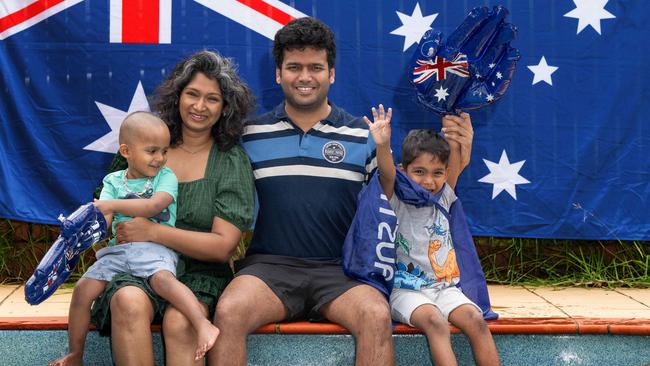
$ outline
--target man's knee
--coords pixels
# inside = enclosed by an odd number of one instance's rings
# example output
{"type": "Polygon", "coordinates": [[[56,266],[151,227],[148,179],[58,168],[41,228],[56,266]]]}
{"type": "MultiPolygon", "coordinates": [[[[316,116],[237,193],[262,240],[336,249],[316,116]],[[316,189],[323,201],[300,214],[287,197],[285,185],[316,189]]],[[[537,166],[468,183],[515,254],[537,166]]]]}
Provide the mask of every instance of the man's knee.
{"type": "Polygon", "coordinates": [[[384,324],[390,324],[391,322],[390,310],[388,304],[385,302],[375,302],[366,306],[362,308],[361,312],[363,318],[368,319],[374,319],[376,322],[384,324]]]}
{"type": "Polygon", "coordinates": [[[138,288],[133,286],[127,286],[116,291],[111,300],[110,306],[111,310],[111,316],[114,321],[126,327],[138,322],[151,322],[153,314],[151,302],[145,292],[138,288]]]}
{"type": "Polygon", "coordinates": [[[361,330],[364,329],[383,334],[391,334],[392,330],[391,325],[391,317],[388,303],[384,302],[375,302],[371,303],[368,303],[361,307],[358,312],[359,315],[357,323],[357,328],[361,330]]]}
{"type": "MultiPolygon", "coordinates": [[[[220,297],[217,303],[214,322],[223,325],[228,324],[228,326],[237,328],[246,326],[247,321],[250,317],[250,311],[254,311],[254,308],[246,298],[245,294],[239,293],[224,293],[224,296],[220,297]]],[[[258,304],[260,306],[264,306],[259,304],[258,304]]]]}

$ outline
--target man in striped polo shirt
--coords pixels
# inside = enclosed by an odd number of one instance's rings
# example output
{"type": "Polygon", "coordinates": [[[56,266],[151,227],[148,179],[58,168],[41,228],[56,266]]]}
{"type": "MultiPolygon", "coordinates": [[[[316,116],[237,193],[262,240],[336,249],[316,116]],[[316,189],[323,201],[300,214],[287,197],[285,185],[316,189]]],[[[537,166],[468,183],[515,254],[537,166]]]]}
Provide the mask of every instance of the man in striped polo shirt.
{"type": "MultiPolygon", "coordinates": [[[[342,272],[341,261],[342,246],[356,209],[356,197],[369,175],[376,167],[375,146],[363,119],[352,116],[327,100],[328,89],[335,79],[334,63],[336,51],[333,32],[325,24],[313,18],[301,18],[290,22],[276,33],[273,52],[276,64],[276,81],[283,89],[285,101],[269,112],[248,123],[243,133],[243,145],[252,162],[259,201],[259,212],[252,242],[235,278],[225,290],[217,305],[215,321],[221,333],[210,355],[210,363],[221,365],[246,365],[246,336],[260,326],[268,323],[300,319],[326,319],[346,327],[356,338],[356,365],[394,365],[390,311],[385,297],[374,288],[349,278],[342,272]]],[[[471,148],[471,135],[464,147],[471,148]]]]}

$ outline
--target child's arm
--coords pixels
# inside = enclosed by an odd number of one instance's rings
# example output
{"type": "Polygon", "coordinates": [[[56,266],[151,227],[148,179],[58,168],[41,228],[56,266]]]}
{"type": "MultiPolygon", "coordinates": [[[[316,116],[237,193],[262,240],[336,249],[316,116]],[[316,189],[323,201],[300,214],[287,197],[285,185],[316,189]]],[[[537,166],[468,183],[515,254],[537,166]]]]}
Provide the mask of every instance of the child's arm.
{"type": "Polygon", "coordinates": [[[173,197],[169,193],[162,191],[158,192],[155,192],[151,198],[145,199],[123,199],[103,200],[95,201],[94,204],[105,216],[111,215],[116,212],[133,217],[144,217],[148,218],[154,216],[169,206],[173,201],[173,197]]]}
{"type": "Polygon", "coordinates": [[[459,116],[451,115],[447,115],[442,118],[442,130],[447,141],[450,147],[450,154],[448,164],[449,172],[447,182],[454,190],[459,176],[465,167],[469,164],[470,160],[473,136],[473,131],[470,114],[463,112],[459,116]]]}
{"type": "Polygon", "coordinates": [[[391,131],[390,126],[390,122],[392,115],[392,108],[388,108],[386,113],[382,104],[379,104],[379,112],[373,106],[372,111],[374,122],[371,122],[368,118],[364,116],[364,120],[368,125],[376,146],[376,154],[378,166],[380,183],[384,192],[388,199],[391,199],[394,192],[395,175],[396,175],[394,162],[390,146],[391,131]]]}

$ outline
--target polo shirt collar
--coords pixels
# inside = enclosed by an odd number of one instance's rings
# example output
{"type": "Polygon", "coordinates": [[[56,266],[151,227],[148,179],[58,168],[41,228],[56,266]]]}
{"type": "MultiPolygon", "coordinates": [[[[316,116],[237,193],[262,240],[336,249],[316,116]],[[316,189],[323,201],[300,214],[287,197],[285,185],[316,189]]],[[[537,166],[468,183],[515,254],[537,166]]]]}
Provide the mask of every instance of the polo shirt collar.
{"type": "MultiPolygon", "coordinates": [[[[335,126],[342,124],[343,120],[343,110],[335,105],[334,103],[328,100],[331,110],[329,114],[324,120],[335,126]]],[[[275,120],[279,121],[282,120],[291,120],[286,112],[285,107],[285,103],[284,101],[273,109],[273,113],[275,120]]]]}

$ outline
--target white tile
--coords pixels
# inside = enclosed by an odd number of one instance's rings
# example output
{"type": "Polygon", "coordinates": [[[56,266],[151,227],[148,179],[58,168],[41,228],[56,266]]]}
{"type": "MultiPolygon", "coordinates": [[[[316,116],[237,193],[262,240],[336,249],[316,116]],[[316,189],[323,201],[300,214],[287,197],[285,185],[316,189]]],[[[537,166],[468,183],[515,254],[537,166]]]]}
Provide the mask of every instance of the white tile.
{"type": "Polygon", "coordinates": [[[616,291],[630,297],[646,306],[650,309],[650,289],[623,288],[618,288],[616,291]]]}
{"type": "Polygon", "coordinates": [[[646,306],[614,290],[583,288],[551,288],[545,287],[531,289],[536,293],[555,305],[572,317],[622,318],[650,318],[650,309],[646,306]]]}
{"type": "Polygon", "coordinates": [[[492,309],[499,314],[500,318],[519,318],[536,317],[547,318],[568,317],[562,312],[556,307],[549,303],[539,296],[521,286],[512,286],[490,285],[488,288],[492,309]]]}
{"type": "Polygon", "coordinates": [[[25,301],[24,294],[24,289],[22,286],[9,296],[0,307],[0,317],[39,317],[62,316],[67,316],[72,290],[71,288],[58,290],[49,298],[40,304],[35,306],[29,304],[25,301]]]}

